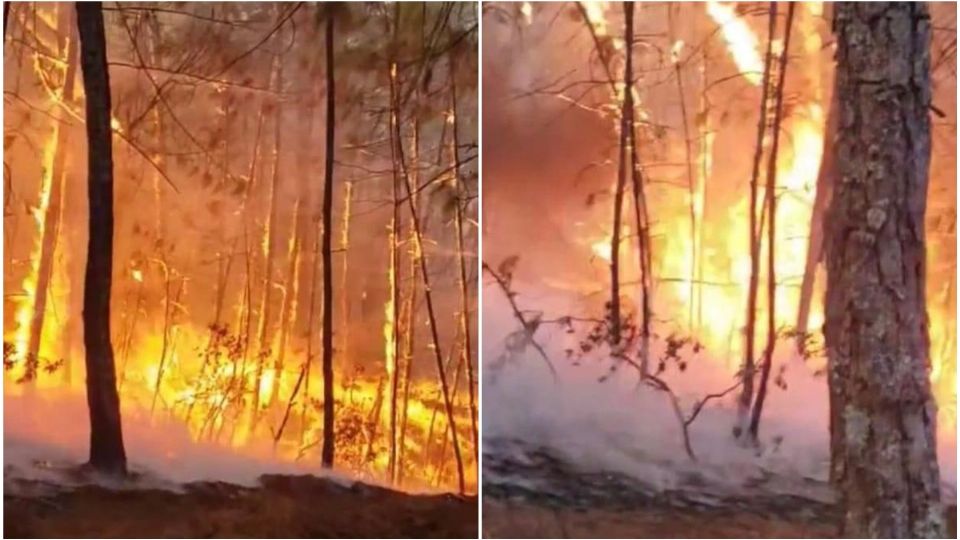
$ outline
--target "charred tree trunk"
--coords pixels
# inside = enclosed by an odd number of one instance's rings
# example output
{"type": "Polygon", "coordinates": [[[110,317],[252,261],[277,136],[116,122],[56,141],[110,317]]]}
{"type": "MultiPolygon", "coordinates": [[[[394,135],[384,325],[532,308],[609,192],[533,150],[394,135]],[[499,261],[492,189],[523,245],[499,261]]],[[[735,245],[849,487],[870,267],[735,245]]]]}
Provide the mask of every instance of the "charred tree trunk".
{"type": "Polygon", "coordinates": [[[326,145],[322,218],[323,222],[321,244],[323,272],[322,323],[322,363],[324,408],[323,423],[322,465],[327,468],[332,468],[334,463],[334,385],[333,362],[333,333],[332,246],[331,242],[332,230],[332,207],[335,137],[335,88],[334,65],[334,11],[328,8],[325,33],[326,55],[326,88],[327,92],[326,107],[326,145]]]}
{"type": "Polygon", "coordinates": [[[928,322],[925,306],[925,212],[931,147],[929,109],[931,98],[929,51],[931,31],[927,6],[922,3],[841,3],[836,6],[833,28],[837,38],[836,92],[838,101],[837,182],[827,213],[825,247],[827,278],[825,336],[828,349],[830,386],[841,424],[832,429],[831,446],[842,461],[837,483],[844,511],[843,534],[850,537],[945,537],[936,452],[936,405],[931,394],[928,322]]]}
{"type": "Polygon", "coordinates": [[[795,5],[792,1],[788,5],[783,46],[778,65],[778,81],[776,87],[771,149],[768,161],[766,191],[765,195],[768,221],[767,239],[767,326],[766,345],[757,393],[751,417],[749,432],[753,441],[757,440],[760,419],[766,395],[776,342],[776,254],[777,162],[782,118],[783,114],[784,88],[792,25],[795,5]]]}
{"type": "Polygon", "coordinates": [[[99,2],[76,3],[77,19],[81,48],[81,62],[86,100],[86,126],[88,145],[89,240],[84,286],[83,316],[87,379],[87,399],[91,424],[89,465],[96,470],[113,475],[123,475],[127,471],[110,328],[110,307],[113,248],[113,170],[110,90],[102,7],[99,2]]]}

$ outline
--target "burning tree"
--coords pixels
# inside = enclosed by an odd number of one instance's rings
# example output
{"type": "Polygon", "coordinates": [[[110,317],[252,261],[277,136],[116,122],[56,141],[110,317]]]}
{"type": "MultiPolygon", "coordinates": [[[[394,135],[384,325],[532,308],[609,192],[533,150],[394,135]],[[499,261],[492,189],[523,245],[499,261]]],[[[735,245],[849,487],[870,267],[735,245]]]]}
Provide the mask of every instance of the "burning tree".
{"type": "MultiPolygon", "coordinates": [[[[588,362],[600,367],[599,381],[608,382],[621,370],[663,395],[676,416],[688,456],[696,456],[696,437],[689,428],[696,418],[728,418],[744,456],[777,452],[787,429],[779,419],[809,396],[791,392],[789,370],[808,386],[830,384],[833,440],[842,440],[838,388],[853,392],[851,380],[837,384],[836,368],[829,366],[821,331],[825,321],[828,344],[833,321],[824,278],[834,280],[825,216],[845,176],[836,162],[890,164],[878,142],[872,153],[838,157],[845,147],[836,137],[857,132],[845,121],[840,87],[830,93],[843,69],[832,61],[831,8],[821,3],[710,3],[698,4],[581,2],[563,5],[493,3],[485,5],[488,91],[485,132],[496,133],[485,145],[485,209],[489,211],[484,269],[494,302],[506,298],[503,318],[511,322],[502,355],[492,358],[489,372],[496,387],[511,360],[530,360],[531,370],[562,384],[588,362]],[[708,401],[716,415],[701,415],[708,401]]],[[[937,207],[936,212],[912,216],[914,230],[936,230],[925,237],[932,258],[938,263],[906,262],[920,285],[904,298],[898,286],[884,293],[900,299],[914,299],[912,322],[929,324],[931,345],[911,353],[915,403],[930,423],[915,426],[925,467],[950,454],[955,423],[955,11],[937,4],[932,7],[931,92],[942,92],[946,106],[932,108],[930,193],[919,181],[909,184],[918,190],[904,207],[915,215],[922,199],[937,207]],[[947,440],[938,450],[933,432],[947,440]]],[[[866,228],[869,197],[847,194],[866,228]]],[[[866,82],[886,100],[899,100],[898,90],[866,82]]],[[[890,66],[915,66],[914,58],[884,59],[890,66]]],[[[912,15],[910,28],[923,32],[926,16],[912,15]]],[[[929,494],[937,479],[925,477],[922,491],[929,494]]],[[[917,40],[902,50],[923,54],[917,40]]],[[[844,257],[847,273],[860,271],[844,257]]],[[[853,35],[858,46],[873,41],[853,35]]],[[[921,137],[922,127],[903,129],[921,137]]],[[[865,47],[878,56],[887,48],[865,47]]]]}
{"type": "MultiPolygon", "coordinates": [[[[102,15],[112,102],[104,108],[113,148],[113,262],[97,262],[100,295],[112,283],[112,299],[82,316],[104,319],[116,358],[116,384],[126,424],[183,426],[197,443],[221,445],[223,450],[292,462],[315,462],[405,486],[441,486],[467,492],[476,484],[475,289],[473,228],[476,210],[476,14],[472,5],[455,3],[314,5],[304,3],[175,5],[142,3],[104,6],[102,15]],[[398,272],[381,271],[392,258],[398,272]]],[[[74,395],[84,370],[73,360],[85,351],[74,330],[81,317],[80,266],[86,203],[70,193],[78,162],[68,143],[85,120],[78,107],[81,91],[71,91],[76,70],[67,4],[10,4],[6,63],[11,82],[5,94],[5,303],[5,373],[7,394],[57,400],[74,395]]],[[[96,227],[91,246],[104,242],[103,230],[96,227]]]]}

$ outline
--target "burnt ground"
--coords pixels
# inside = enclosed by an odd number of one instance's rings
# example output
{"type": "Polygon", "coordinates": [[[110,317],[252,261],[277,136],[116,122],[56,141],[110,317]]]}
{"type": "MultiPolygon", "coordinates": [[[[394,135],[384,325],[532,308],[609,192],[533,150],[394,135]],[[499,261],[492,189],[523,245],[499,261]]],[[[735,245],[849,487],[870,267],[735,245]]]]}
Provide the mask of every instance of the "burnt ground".
{"type": "Polygon", "coordinates": [[[6,480],[4,494],[4,536],[8,538],[50,537],[99,538],[255,537],[346,538],[350,537],[477,538],[477,497],[459,497],[452,495],[414,495],[360,483],[351,484],[310,476],[263,475],[257,488],[218,482],[199,482],[180,485],[177,490],[135,487],[112,488],[92,484],[68,486],[33,480],[6,480]]]}
{"type": "MultiPolygon", "coordinates": [[[[685,473],[669,488],[655,488],[641,480],[616,473],[586,471],[563,461],[546,449],[525,447],[518,454],[517,441],[484,442],[483,471],[483,537],[488,538],[696,538],[837,538],[841,514],[826,484],[811,478],[779,478],[773,472],[761,472],[737,487],[721,486],[696,473],[685,473]]],[[[951,536],[956,537],[956,503],[947,508],[951,536]]]]}

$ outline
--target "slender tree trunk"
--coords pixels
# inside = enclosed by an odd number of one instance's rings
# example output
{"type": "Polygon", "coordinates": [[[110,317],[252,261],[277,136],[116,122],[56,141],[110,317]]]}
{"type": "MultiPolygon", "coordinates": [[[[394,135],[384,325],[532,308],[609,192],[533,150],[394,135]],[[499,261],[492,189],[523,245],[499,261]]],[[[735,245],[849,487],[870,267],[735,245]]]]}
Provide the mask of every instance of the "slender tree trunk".
{"type": "Polygon", "coordinates": [[[750,424],[750,433],[753,440],[757,440],[760,418],[766,394],[776,343],[776,275],[775,266],[776,256],[776,196],[777,164],[781,124],[783,113],[784,87],[795,3],[788,3],[783,45],[778,68],[778,81],[776,90],[771,149],[768,161],[766,191],[766,200],[768,225],[767,232],[767,325],[766,346],[759,384],[750,424]]]}
{"type": "Polygon", "coordinates": [[[325,172],[324,177],[322,242],[323,272],[323,287],[322,310],[323,317],[322,340],[322,364],[324,388],[324,421],[322,455],[322,465],[330,469],[334,463],[334,384],[333,361],[333,325],[332,254],[331,250],[332,222],[332,205],[335,143],[335,88],[334,65],[334,10],[328,8],[325,33],[327,78],[326,139],[325,172]]]}
{"type": "MultiPolygon", "coordinates": [[[[619,262],[623,200],[626,185],[628,133],[631,128],[629,120],[632,109],[632,94],[626,90],[632,80],[632,54],[627,54],[626,66],[624,72],[624,93],[621,104],[618,167],[614,197],[613,220],[610,249],[611,294],[609,304],[610,344],[616,355],[621,339],[620,263],[619,262]]],[[[628,47],[632,46],[633,14],[633,2],[622,2],[626,20],[625,40],[628,47]]]]}
{"type": "Polygon", "coordinates": [[[461,163],[459,151],[459,122],[457,112],[457,98],[455,74],[455,66],[451,54],[450,73],[452,128],[452,151],[454,163],[454,171],[457,181],[457,191],[458,195],[455,208],[455,218],[459,269],[460,303],[460,323],[463,336],[463,345],[462,352],[466,366],[469,403],[471,419],[472,441],[474,449],[474,458],[477,463],[479,447],[477,412],[475,393],[476,382],[473,367],[470,313],[470,304],[469,285],[465,253],[464,236],[464,220],[463,209],[468,191],[461,170],[461,163]]]}
{"type": "Polygon", "coordinates": [[[348,180],[344,183],[343,208],[341,219],[341,227],[340,246],[342,263],[340,280],[341,290],[340,298],[341,336],[341,358],[349,360],[350,331],[349,276],[349,255],[350,229],[353,193],[353,182],[348,180]]]}
{"type": "Polygon", "coordinates": [[[772,57],[772,46],[776,25],[777,2],[771,2],[768,27],[767,46],[764,64],[764,73],[762,79],[762,89],[756,146],[750,183],[750,197],[748,211],[750,257],[751,269],[748,290],[744,344],[744,358],[741,376],[743,381],[741,393],[738,404],[738,420],[733,434],[738,438],[746,434],[754,391],[755,358],[754,360],[756,312],[760,267],[760,232],[758,225],[756,205],[758,200],[760,167],[763,154],[763,142],[765,138],[767,124],[770,72],[772,57]]]}
{"type": "MultiPolygon", "coordinates": [[[[47,195],[48,200],[43,218],[44,225],[39,256],[36,287],[27,354],[28,363],[34,367],[33,380],[36,374],[35,370],[39,357],[46,312],[47,303],[53,272],[53,262],[57,247],[64,202],[63,195],[66,176],[65,168],[67,151],[69,140],[69,131],[67,125],[57,125],[55,129],[52,166],[44,175],[49,175],[50,187],[47,195]]],[[[62,93],[62,101],[65,107],[72,107],[77,66],[77,49],[76,40],[72,31],[72,12],[67,5],[61,5],[58,38],[61,53],[66,61],[65,76],[62,93]]],[[[66,113],[61,112],[61,120],[66,120],[66,113]]]]}
{"type": "Polygon", "coordinates": [[[88,161],[89,237],[84,286],[83,324],[86,352],[87,396],[91,425],[89,465],[96,470],[113,475],[126,474],[126,462],[112,345],[110,339],[110,306],[113,248],[113,172],[110,88],[102,10],[100,2],[82,2],[76,4],[77,18],[81,48],[81,62],[86,100],[86,126],[89,156],[88,161]]]}
{"type": "Polygon", "coordinates": [[[837,39],[837,67],[838,131],[836,161],[838,181],[827,211],[825,247],[827,276],[825,335],[828,353],[831,389],[843,423],[832,431],[831,443],[843,460],[837,483],[844,512],[843,535],[858,538],[941,538],[946,536],[936,452],[936,408],[929,382],[930,358],[927,314],[925,307],[925,216],[931,146],[929,110],[931,95],[929,52],[931,30],[928,10],[924,3],[843,3],[836,4],[833,26],[837,39]]]}
{"type": "MultiPolygon", "coordinates": [[[[280,164],[282,152],[282,116],[283,108],[279,96],[275,110],[274,137],[275,154],[273,166],[273,176],[270,189],[269,202],[268,221],[265,232],[266,240],[265,267],[261,294],[260,319],[258,334],[258,344],[259,350],[253,390],[253,407],[251,413],[251,433],[258,420],[261,404],[261,388],[264,366],[266,358],[276,353],[270,349],[274,346],[272,316],[272,287],[277,245],[280,241],[279,236],[279,206],[277,200],[280,196],[281,178],[280,164]]],[[[276,60],[276,92],[282,92],[283,84],[283,59],[278,56],[276,60]]]]}
{"type": "Polygon", "coordinates": [[[837,114],[836,110],[837,96],[833,95],[827,115],[822,157],[817,180],[815,198],[810,221],[810,227],[804,273],[800,289],[797,326],[801,349],[804,335],[808,330],[810,311],[813,299],[816,270],[823,259],[824,216],[836,179],[834,146],[837,133],[837,114]]]}
{"type": "Polygon", "coordinates": [[[413,224],[416,251],[419,255],[420,275],[423,287],[432,341],[432,346],[439,376],[446,414],[448,419],[457,466],[458,476],[458,486],[460,494],[465,492],[463,464],[454,415],[453,406],[445,372],[438,331],[426,254],[423,251],[423,240],[420,216],[416,206],[413,202],[415,194],[405,163],[399,129],[399,105],[397,93],[396,69],[395,64],[391,68],[391,76],[390,81],[394,134],[393,143],[397,150],[398,160],[402,169],[402,175],[406,189],[407,200],[413,224]]]}

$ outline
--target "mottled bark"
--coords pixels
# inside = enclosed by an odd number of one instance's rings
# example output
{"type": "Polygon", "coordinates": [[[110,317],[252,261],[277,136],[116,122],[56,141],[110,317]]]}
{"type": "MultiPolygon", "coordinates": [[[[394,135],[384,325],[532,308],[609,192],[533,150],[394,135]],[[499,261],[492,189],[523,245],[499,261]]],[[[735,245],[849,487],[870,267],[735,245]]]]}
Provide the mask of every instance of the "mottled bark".
{"type": "Polygon", "coordinates": [[[84,285],[83,315],[86,371],[87,399],[91,424],[89,464],[96,470],[111,474],[126,474],[126,464],[110,328],[110,302],[112,278],[113,234],[113,169],[110,90],[102,9],[100,2],[80,2],[76,6],[81,49],[81,63],[86,101],[86,128],[88,143],[89,240],[84,285]]]}
{"type": "Polygon", "coordinates": [[[883,3],[837,4],[834,21],[837,44],[838,137],[836,143],[837,182],[826,216],[825,250],[827,267],[826,326],[831,388],[835,389],[840,422],[832,432],[831,444],[842,458],[837,483],[845,511],[843,533],[851,537],[943,537],[946,533],[940,503],[939,475],[936,458],[936,408],[929,386],[929,340],[924,298],[925,253],[924,222],[930,153],[930,75],[929,60],[930,20],[924,3],[883,3]]]}

